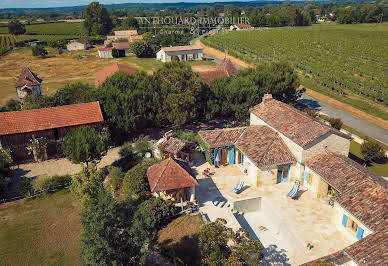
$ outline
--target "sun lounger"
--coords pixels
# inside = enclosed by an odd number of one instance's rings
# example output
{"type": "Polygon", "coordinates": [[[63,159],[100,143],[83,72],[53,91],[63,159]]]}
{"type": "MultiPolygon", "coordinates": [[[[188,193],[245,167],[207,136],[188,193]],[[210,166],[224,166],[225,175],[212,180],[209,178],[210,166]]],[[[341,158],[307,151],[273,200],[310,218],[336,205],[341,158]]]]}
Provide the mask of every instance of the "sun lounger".
{"type": "Polygon", "coordinates": [[[288,196],[291,198],[294,198],[297,194],[299,190],[300,184],[299,186],[299,182],[295,182],[294,186],[293,187],[289,193],[288,192],[288,196]]]}
{"type": "Polygon", "coordinates": [[[240,192],[244,185],[244,181],[239,181],[238,185],[231,191],[235,193],[238,194],[240,192]]]}

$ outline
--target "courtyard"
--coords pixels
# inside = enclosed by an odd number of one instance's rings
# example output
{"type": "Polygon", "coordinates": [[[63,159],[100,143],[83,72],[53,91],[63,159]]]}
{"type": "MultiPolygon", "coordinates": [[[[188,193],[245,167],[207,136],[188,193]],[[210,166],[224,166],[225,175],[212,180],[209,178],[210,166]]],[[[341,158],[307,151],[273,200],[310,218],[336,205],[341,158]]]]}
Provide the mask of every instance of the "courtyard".
{"type": "Polygon", "coordinates": [[[287,197],[288,192],[292,189],[293,183],[287,182],[274,185],[268,185],[257,188],[250,185],[247,175],[243,173],[238,165],[221,166],[217,169],[206,162],[201,154],[195,154],[193,168],[196,172],[199,185],[196,189],[196,197],[200,206],[200,210],[208,221],[215,221],[218,217],[227,220],[227,226],[237,230],[241,227],[249,231],[253,238],[260,240],[264,247],[265,258],[262,265],[295,265],[307,262],[342,249],[355,242],[354,238],[341,230],[332,220],[332,214],[333,210],[326,199],[318,199],[313,197],[311,193],[302,186],[295,200],[287,197]],[[231,192],[241,179],[245,182],[240,194],[231,192]],[[202,173],[205,168],[210,168],[210,176],[206,177],[202,173]],[[217,204],[212,202],[218,197],[222,197],[226,200],[217,204]],[[312,248],[308,249],[308,243],[312,248]]]}

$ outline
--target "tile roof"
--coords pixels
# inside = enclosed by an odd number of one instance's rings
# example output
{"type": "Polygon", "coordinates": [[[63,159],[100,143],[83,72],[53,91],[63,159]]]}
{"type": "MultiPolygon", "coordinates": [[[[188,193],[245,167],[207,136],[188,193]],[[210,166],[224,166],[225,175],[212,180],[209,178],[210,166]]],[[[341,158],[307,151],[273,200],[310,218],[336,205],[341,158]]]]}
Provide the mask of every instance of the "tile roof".
{"type": "Polygon", "coordinates": [[[169,158],[159,163],[154,165],[148,168],[147,173],[148,181],[150,186],[151,192],[157,192],[175,189],[188,187],[197,186],[198,184],[192,173],[191,168],[185,163],[181,161],[169,158]]]}
{"type": "Polygon", "coordinates": [[[118,49],[129,49],[129,42],[113,42],[113,48],[118,49]]]}
{"type": "Polygon", "coordinates": [[[325,151],[312,158],[304,163],[325,180],[329,184],[339,191],[339,195],[336,197],[336,201],[343,207],[350,212],[364,224],[372,230],[377,231],[388,225],[388,182],[372,173],[368,170],[349,158],[339,154],[325,151]]]}
{"type": "Polygon", "coordinates": [[[263,102],[251,108],[250,112],[262,120],[270,126],[300,146],[304,147],[319,138],[331,133],[336,134],[345,138],[351,139],[351,137],[345,134],[302,112],[286,104],[271,98],[267,99],[263,98],[263,102]]]}
{"type": "Polygon", "coordinates": [[[305,162],[305,164],[320,176],[328,183],[338,190],[339,194],[335,199],[341,206],[351,213],[365,225],[374,232],[342,250],[305,264],[310,265],[321,263],[341,264],[346,257],[353,260],[361,265],[388,265],[388,182],[372,173],[368,170],[347,157],[326,151],[305,162]]]}
{"type": "Polygon", "coordinates": [[[179,46],[167,47],[163,47],[160,49],[166,52],[181,51],[196,50],[200,50],[204,49],[200,46],[196,45],[188,45],[184,46],[179,46]]]}
{"type": "Polygon", "coordinates": [[[130,42],[141,40],[143,40],[144,39],[142,35],[133,35],[127,40],[130,42]]]}
{"type": "Polygon", "coordinates": [[[77,39],[73,41],[76,42],[77,42],[85,45],[90,43],[87,41],[89,40],[82,38],[81,39],[77,39]]]}
{"type": "Polygon", "coordinates": [[[125,36],[138,35],[138,33],[136,29],[134,30],[126,30],[114,31],[115,36],[125,36]]]}
{"type": "Polygon", "coordinates": [[[193,145],[194,143],[188,141],[182,140],[178,138],[171,137],[166,141],[162,142],[159,146],[159,150],[160,149],[163,151],[168,152],[174,154],[176,154],[184,149],[189,146],[193,145]]]}
{"type": "Polygon", "coordinates": [[[15,88],[26,86],[37,86],[41,85],[42,79],[39,78],[37,74],[33,73],[28,66],[24,65],[19,76],[15,85],[15,88]]]}
{"type": "Polygon", "coordinates": [[[115,63],[115,64],[109,66],[104,68],[101,70],[95,73],[95,87],[97,87],[101,85],[107,78],[111,76],[118,71],[121,71],[130,74],[134,73],[138,71],[136,68],[134,68],[124,65],[115,63]]]}
{"type": "Polygon", "coordinates": [[[296,161],[295,157],[293,156],[291,152],[282,140],[279,134],[266,126],[250,126],[246,128],[246,129],[238,140],[235,146],[246,156],[258,167],[283,164],[294,162],[296,161]]]}
{"type": "Polygon", "coordinates": [[[238,70],[237,69],[233,64],[230,59],[226,58],[217,66],[216,70],[199,72],[199,74],[202,78],[205,83],[209,85],[212,80],[219,77],[229,77],[229,76],[237,74],[238,70]]]}
{"type": "Polygon", "coordinates": [[[198,132],[199,135],[206,144],[211,148],[230,146],[234,145],[243,132],[245,131],[246,127],[240,127],[238,128],[228,128],[212,130],[202,130],[198,132]]]}
{"type": "Polygon", "coordinates": [[[114,49],[113,47],[106,47],[102,48],[99,48],[98,51],[110,51],[114,49]]]}
{"type": "Polygon", "coordinates": [[[89,103],[85,103],[38,109],[14,112],[4,112],[0,113],[0,135],[6,135],[38,131],[50,129],[81,125],[93,123],[103,122],[103,118],[100,107],[99,102],[93,102],[89,103]]]}

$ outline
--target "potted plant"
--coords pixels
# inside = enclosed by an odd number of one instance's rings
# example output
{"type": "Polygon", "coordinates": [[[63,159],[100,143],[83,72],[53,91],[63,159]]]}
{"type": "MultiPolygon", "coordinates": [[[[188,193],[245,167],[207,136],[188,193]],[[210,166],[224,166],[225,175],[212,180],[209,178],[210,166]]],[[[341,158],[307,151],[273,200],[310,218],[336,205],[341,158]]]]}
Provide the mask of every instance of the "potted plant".
{"type": "Polygon", "coordinates": [[[41,161],[43,161],[47,159],[47,150],[46,152],[47,143],[46,139],[42,137],[38,138],[35,138],[34,135],[33,135],[29,145],[27,147],[28,153],[29,155],[32,153],[36,162],[41,161]]]}

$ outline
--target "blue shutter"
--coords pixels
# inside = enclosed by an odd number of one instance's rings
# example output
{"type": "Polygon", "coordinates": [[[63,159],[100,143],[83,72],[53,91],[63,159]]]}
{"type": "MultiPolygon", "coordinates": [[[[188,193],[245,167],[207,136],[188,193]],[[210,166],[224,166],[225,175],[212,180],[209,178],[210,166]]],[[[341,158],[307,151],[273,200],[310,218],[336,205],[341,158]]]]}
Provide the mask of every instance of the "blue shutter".
{"type": "Polygon", "coordinates": [[[245,155],[241,154],[241,164],[243,164],[244,160],[244,156],[245,155]]]}
{"type": "Polygon", "coordinates": [[[290,175],[290,171],[291,165],[288,165],[288,170],[286,179],[288,182],[290,175]]]}
{"type": "Polygon", "coordinates": [[[218,167],[218,163],[216,162],[216,158],[218,154],[218,152],[220,151],[216,150],[214,152],[214,166],[217,167],[218,167]]]}
{"type": "Polygon", "coordinates": [[[357,236],[356,236],[358,240],[361,240],[363,236],[364,231],[359,225],[357,228],[357,236]]]}
{"type": "Polygon", "coordinates": [[[342,224],[345,228],[346,227],[348,218],[344,213],[343,215],[342,224]]]}
{"type": "Polygon", "coordinates": [[[234,147],[231,147],[229,150],[229,164],[234,164],[235,162],[235,156],[234,147]]]}
{"type": "Polygon", "coordinates": [[[308,172],[306,169],[304,172],[304,181],[306,181],[307,183],[308,179],[308,172]]]}

